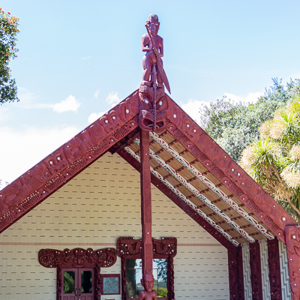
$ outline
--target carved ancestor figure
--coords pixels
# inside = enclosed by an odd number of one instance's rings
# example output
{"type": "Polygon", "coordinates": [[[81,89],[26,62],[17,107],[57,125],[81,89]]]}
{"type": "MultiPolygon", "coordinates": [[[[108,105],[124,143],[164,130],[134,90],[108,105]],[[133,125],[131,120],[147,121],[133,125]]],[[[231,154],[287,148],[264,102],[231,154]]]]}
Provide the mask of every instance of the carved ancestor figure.
{"type": "Polygon", "coordinates": [[[146,23],[147,33],[142,36],[142,51],[146,52],[146,53],[143,59],[143,69],[144,67],[143,80],[145,85],[151,86],[151,83],[155,83],[156,80],[159,87],[163,87],[163,82],[170,93],[170,89],[168,80],[164,71],[161,57],[163,57],[163,39],[158,34],[160,23],[157,15],[151,14],[148,19],[146,23]]]}
{"type": "Polygon", "coordinates": [[[151,13],[145,25],[147,33],[142,36],[142,51],[146,52],[143,61],[143,69],[144,67],[143,78],[139,90],[140,105],[139,108],[140,112],[139,117],[139,124],[142,129],[148,131],[162,132],[166,126],[166,122],[164,114],[167,104],[166,105],[164,87],[165,86],[170,93],[170,88],[168,80],[163,67],[162,59],[164,51],[163,46],[163,39],[158,34],[160,24],[157,15],[151,13]]]}
{"type": "Polygon", "coordinates": [[[145,290],[141,290],[139,293],[139,300],[157,300],[157,292],[154,290],[153,289],[154,279],[152,274],[144,274],[142,281],[141,279],[141,284],[143,285],[145,290]]]}

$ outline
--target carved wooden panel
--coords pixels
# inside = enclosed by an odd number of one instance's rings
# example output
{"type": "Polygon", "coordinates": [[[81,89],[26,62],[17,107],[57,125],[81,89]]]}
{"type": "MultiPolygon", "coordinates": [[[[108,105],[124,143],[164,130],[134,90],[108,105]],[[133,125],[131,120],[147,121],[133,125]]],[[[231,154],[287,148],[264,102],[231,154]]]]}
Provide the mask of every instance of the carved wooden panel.
{"type": "Polygon", "coordinates": [[[275,240],[269,240],[268,243],[268,255],[269,275],[270,285],[271,299],[278,300],[282,300],[281,279],[280,269],[279,250],[278,239],[273,239],[275,240]]]}
{"type": "Polygon", "coordinates": [[[107,248],[96,250],[89,248],[87,250],[80,248],[76,248],[72,250],[68,249],[64,249],[63,251],[52,249],[41,249],[38,254],[38,259],[40,264],[45,267],[50,268],[54,268],[58,267],[63,268],[74,268],[93,267],[97,266],[101,268],[102,267],[110,267],[114,265],[117,258],[117,254],[116,249],[112,248],[107,248]]]}
{"type": "Polygon", "coordinates": [[[229,278],[230,300],[244,300],[244,290],[243,271],[242,250],[242,246],[239,246],[234,248],[228,249],[228,260],[229,278]]]}
{"type": "Polygon", "coordinates": [[[251,274],[252,294],[252,299],[255,300],[263,300],[262,285],[261,268],[260,247],[258,241],[257,242],[250,244],[250,260],[251,274]]]}

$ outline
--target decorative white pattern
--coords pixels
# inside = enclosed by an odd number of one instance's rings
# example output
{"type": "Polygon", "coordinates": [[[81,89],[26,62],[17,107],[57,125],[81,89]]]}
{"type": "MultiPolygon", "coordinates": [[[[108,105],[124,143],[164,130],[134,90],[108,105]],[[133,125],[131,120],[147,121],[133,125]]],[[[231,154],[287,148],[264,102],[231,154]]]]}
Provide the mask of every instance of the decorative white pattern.
{"type": "Polygon", "coordinates": [[[281,279],[282,295],[282,299],[287,300],[293,299],[291,297],[291,293],[289,275],[288,263],[287,254],[286,245],[280,241],[279,242],[279,255],[280,263],[281,279]]]}
{"type": "Polygon", "coordinates": [[[269,278],[269,274],[268,255],[268,244],[266,240],[264,241],[259,243],[260,248],[261,264],[262,285],[263,289],[263,300],[271,300],[270,283],[269,278]]]}
{"type": "MultiPolygon", "coordinates": [[[[159,157],[153,150],[149,149],[150,156],[175,178],[185,187],[190,191],[200,200],[207,206],[222,218],[226,223],[232,227],[238,232],[248,241],[252,243],[256,242],[255,241],[250,235],[237,224],[233,221],[220,209],[218,207],[211,203],[211,201],[203,195],[202,196],[201,192],[192,185],[189,183],[178,173],[170,166],[166,164],[164,160],[159,157]]],[[[134,142],[138,145],[140,145],[140,140],[135,138],[134,142]]],[[[200,210],[199,208],[196,209],[200,210]]]]}
{"type": "Polygon", "coordinates": [[[162,139],[155,133],[150,132],[150,135],[159,145],[181,163],[185,167],[204,184],[208,187],[220,197],[238,213],[243,217],[264,235],[269,239],[274,239],[274,235],[269,232],[251,216],[241,208],[231,199],[222,191],[219,189],[208,179],[198,170],[193,166],[166,142],[162,139]]]}
{"type": "Polygon", "coordinates": [[[245,300],[252,300],[252,292],[251,277],[250,258],[250,251],[249,244],[243,244],[242,247],[243,264],[244,282],[244,292],[245,300]]]}
{"type": "MultiPolygon", "coordinates": [[[[234,245],[238,247],[239,244],[236,240],[227,233],[210,218],[205,215],[199,208],[188,199],[178,190],[171,184],[166,180],[157,172],[151,167],[150,166],[150,170],[152,174],[162,182],[188,205],[204,219],[234,245]]],[[[140,156],[139,156],[132,150],[128,147],[126,147],[123,149],[138,161],[140,162],[140,156]]]]}

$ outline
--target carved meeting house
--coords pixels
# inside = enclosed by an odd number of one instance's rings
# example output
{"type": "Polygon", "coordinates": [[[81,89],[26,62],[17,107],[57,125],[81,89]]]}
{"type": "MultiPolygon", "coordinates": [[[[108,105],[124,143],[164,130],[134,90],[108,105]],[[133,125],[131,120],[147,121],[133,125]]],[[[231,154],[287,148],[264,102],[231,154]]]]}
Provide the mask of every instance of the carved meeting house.
{"type": "Polygon", "coordinates": [[[143,80],[139,88],[110,110],[6,187],[0,191],[0,240],[1,248],[0,299],[23,300],[114,300],[141,299],[146,295],[160,299],[233,300],[300,299],[300,225],[276,202],[196,123],[176,103],[164,89],[171,90],[161,62],[162,40],[157,34],[159,25],[157,16],[151,14],[146,24],[147,34],[143,36],[144,70],[143,80]],[[153,286],[148,293],[144,278],[153,278],[153,286]]]}

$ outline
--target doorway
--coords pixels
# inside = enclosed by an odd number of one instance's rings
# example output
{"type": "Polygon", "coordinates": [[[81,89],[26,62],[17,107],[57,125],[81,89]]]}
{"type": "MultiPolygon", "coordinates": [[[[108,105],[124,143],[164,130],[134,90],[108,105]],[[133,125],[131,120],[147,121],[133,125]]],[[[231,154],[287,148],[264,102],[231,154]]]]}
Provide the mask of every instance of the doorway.
{"type": "Polygon", "coordinates": [[[94,284],[95,280],[94,275],[94,269],[90,268],[67,268],[62,270],[62,281],[63,285],[62,294],[62,300],[94,300],[94,295],[95,291],[94,284]]]}

